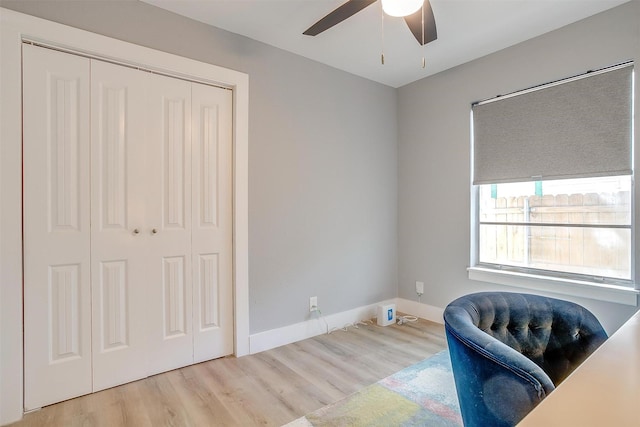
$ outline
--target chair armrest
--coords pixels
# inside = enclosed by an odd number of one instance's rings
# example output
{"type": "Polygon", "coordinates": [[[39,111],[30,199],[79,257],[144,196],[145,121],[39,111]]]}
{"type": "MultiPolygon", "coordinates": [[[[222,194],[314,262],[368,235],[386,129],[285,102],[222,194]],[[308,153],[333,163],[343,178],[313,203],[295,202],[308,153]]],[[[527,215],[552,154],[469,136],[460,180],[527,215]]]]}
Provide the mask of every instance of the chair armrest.
{"type": "Polygon", "coordinates": [[[480,330],[472,324],[456,320],[456,315],[469,316],[466,312],[455,313],[462,308],[449,307],[446,314],[445,327],[456,387],[464,421],[466,427],[481,426],[512,426],[522,419],[527,413],[556,388],[546,373],[536,364],[520,353],[480,330]],[[448,323],[457,323],[454,330],[448,323]]]}

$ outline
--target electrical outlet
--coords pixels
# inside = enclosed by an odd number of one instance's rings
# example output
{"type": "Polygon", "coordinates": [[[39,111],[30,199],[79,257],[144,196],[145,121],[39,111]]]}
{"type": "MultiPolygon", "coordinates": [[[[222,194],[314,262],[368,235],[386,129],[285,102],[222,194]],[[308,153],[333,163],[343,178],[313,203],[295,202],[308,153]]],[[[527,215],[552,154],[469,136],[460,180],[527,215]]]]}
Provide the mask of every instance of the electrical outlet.
{"type": "Polygon", "coordinates": [[[314,296],[309,298],[309,311],[312,312],[318,310],[317,297],[318,296],[314,296]]]}
{"type": "Polygon", "coordinates": [[[416,284],[416,292],[419,296],[420,295],[424,294],[424,283],[419,281],[416,281],[415,286],[416,284]]]}

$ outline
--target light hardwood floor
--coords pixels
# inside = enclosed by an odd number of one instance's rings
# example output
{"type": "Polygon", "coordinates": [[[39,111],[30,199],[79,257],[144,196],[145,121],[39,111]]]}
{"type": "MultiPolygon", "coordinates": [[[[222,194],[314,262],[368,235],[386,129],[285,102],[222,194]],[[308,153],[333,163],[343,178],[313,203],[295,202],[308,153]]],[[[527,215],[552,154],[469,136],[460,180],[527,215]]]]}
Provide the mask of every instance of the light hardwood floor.
{"type": "Polygon", "coordinates": [[[337,400],[438,352],[446,347],[443,325],[420,319],[413,323],[383,327],[372,324],[337,331],[253,355],[237,358],[231,356],[179,369],[113,388],[53,405],[25,415],[23,420],[12,426],[276,426],[280,426],[337,400]]]}

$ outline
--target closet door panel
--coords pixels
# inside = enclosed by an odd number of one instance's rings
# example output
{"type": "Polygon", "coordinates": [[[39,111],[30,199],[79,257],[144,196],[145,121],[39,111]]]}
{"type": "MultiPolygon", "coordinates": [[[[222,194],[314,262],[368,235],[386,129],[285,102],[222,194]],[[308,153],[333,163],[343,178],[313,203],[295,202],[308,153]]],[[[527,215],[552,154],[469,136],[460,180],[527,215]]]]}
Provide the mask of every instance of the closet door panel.
{"type": "Polygon", "coordinates": [[[193,161],[193,229],[192,236],[194,288],[194,361],[199,362],[233,353],[232,231],[232,91],[194,83],[192,87],[193,122],[192,141],[193,161]]]}
{"type": "Polygon", "coordinates": [[[91,392],[90,232],[89,159],[89,60],[47,49],[23,45],[23,140],[24,160],[23,179],[24,251],[24,294],[25,408],[28,410],[91,392]]]}
{"type": "Polygon", "coordinates": [[[146,305],[149,284],[146,274],[149,261],[146,248],[152,241],[143,232],[146,226],[147,182],[145,173],[146,163],[146,75],[140,71],[99,61],[92,61],[91,85],[92,181],[92,239],[91,243],[93,306],[93,329],[92,334],[94,362],[93,371],[94,391],[110,387],[147,376],[147,320],[146,305]]]}
{"type": "Polygon", "coordinates": [[[149,256],[147,307],[151,324],[149,332],[149,361],[150,375],[193,363],[191,244],[191,100],[190,82],[157,75],[149,75],[147,137],[146,164],[148,201],[145,232],[151,243],[146,250],[149,256]]]}

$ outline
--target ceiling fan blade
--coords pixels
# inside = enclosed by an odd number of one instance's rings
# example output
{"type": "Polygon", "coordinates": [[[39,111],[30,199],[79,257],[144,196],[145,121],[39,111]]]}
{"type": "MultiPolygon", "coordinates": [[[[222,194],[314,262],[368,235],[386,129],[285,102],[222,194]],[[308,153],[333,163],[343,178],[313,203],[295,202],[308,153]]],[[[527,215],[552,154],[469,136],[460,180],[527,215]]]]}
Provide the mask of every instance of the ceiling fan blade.
{"type": "Polygon", "coordinates": [[[314,36],[319,34],[348,18],[377,1],[378,0],[350,0],[334,10],[306,30],[303,34],[306,35],[314,36]]]}
{"type": "Polygon", "coordinates": [[[428,43],[437,39],[437,33],[434,15],[429,0],[425,0],[423,5],[424,13],[424,44],[422,37],[422,9],[411,15],[404,17],[405,21],[419,44],[423,45],[428,43]]]}

